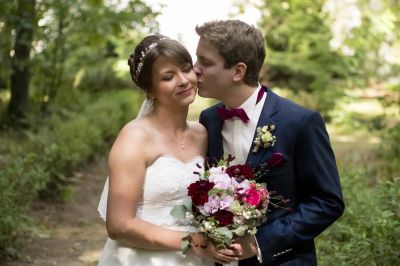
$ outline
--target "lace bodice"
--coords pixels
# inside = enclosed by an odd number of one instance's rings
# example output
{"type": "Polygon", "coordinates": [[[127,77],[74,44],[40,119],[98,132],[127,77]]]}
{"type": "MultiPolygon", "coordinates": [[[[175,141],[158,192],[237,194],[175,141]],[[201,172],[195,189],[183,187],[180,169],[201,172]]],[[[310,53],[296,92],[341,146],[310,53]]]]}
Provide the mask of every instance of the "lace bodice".
{"type": "Polygon", "coordinates": [[[181,222],[179,222],[170,215],[171,209],[175,206],[181,204],[183,199],[188,197],[187,194],[187,188],[189,184],[199,179],[198,175],[194,174],[194,171],[200,172],[204,169],[197,168],[196,164],[203,165],[204,158],[201,156],[197,156],[185,163],[174,157],[169,155],[162,155],[156,159],[156,160],[152,165],[148,167],[146,171],[142,197],[138,205],[137,212],[137,217],[162,226],[167,227],[186,226],[181,222]]]}
{"type": "MultiPolygon", "coordinates": [[[[196,171],[202,174],[203,168],[200,169],[196,164],[203,165],[204,159],[202,156],[196,156],[187,162],[183,162],[171,155],[161,155],[155,160],[153,164],[146,169],[144,183],[142,191],[142,195],[137,208],[136,216],[142,219],[161,226],[171,228],[186,230],[191,229],[182,221],[178,221],[171,216],[170,211],[174,206],[182,204],[183,199],[187,197],[187,188],[189,184],[197,180],[200,177],[192,172],[196,171]]],[[[108,187],[108,179],[107,179],[102,193],[98,208],[101,217],[105,220],[106,218],[108,187]]]]}

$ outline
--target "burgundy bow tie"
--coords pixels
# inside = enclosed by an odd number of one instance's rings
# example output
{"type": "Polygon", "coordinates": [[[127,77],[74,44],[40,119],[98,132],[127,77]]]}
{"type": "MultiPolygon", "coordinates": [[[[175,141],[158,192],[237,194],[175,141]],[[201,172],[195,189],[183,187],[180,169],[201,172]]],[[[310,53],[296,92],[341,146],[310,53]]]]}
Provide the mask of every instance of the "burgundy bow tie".
{"type": "Polygon", "coordinates": [[[232,119],[230,118],[236,117],[243,121],[245,123],[249,122],[249,118],[246,113],[242,108],[232,109],[230,109],[218,107],[217,110],[219,117],[223,120],[232,119]]]}
{"type": "MultiPolygon", "coordinates": [[[[249,122],[249,118],[246,113],[242,108],[232,109],[228,109],[224,107],[218,107],[217,110],[219,117],[223,120],[232,119],[230,118],[236,117],[240,119],[245,123],[249,122]]],[[[256,101],[256,106],[262,98],[265,92],[264,88],[261,88],[258,93],[256,101]]]]}

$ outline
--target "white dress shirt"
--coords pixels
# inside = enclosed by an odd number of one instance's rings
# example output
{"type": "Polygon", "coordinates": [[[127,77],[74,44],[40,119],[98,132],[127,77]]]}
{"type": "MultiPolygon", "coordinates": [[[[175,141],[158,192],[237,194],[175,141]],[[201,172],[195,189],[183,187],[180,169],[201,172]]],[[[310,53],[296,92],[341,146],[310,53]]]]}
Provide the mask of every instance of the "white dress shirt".
{"type": "MultiPolygon", "coordinates": [[[[222,132],[224,155],[230,154],[235,157],[231,164],[243,164],[245,163],[252,144],[254,135],[260,115],[262,111],[267,95],[266,91],[258,103],[257,102],[257,97],[260,89],[263,89],[260,84],[254,92],[239,108],[243,108],[250,120],[246,123],[235,117],[234,118],[225,120],[223,124],[222,132]]],[[[255,239],[257,247],[257,257],[260,263],[262,263],[261,251],[256,238],[255,239]]],[[[232,263],[231,265],[236,265],[232,263]]]]}

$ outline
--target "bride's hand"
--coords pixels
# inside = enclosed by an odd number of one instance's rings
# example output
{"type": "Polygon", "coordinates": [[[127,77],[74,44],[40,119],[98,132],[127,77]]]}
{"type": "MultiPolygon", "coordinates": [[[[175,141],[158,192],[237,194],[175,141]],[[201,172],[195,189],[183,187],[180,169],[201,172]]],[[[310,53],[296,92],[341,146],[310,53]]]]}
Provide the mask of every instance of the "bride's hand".
{"type": "Polygon", "coordinates": [[[238,255],[234,250],[227,249],[225,250],[219,251],[216,247],[213,242],[205,238],[203,234],[199,233],[192,233],[191,236],[191,248],[194,254],[200,257],[206,258],[213,261],[217,262],[221,264],[228,264],[231,262],[239,260],[238,255]]]}

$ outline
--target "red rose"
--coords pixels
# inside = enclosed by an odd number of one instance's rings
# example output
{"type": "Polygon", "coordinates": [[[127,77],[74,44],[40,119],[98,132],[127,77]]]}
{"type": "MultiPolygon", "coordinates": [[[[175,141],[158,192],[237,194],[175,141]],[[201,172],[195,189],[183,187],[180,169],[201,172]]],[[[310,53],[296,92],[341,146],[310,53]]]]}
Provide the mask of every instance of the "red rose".
{"type": "Polygon", "coordinates": [[[261,196],[259,192],[257,190],[253,189],[248,189],[247,191],[246,189],[245,195],[242,200],[253,206],[258,206],[260,204],[261,200],[261,196]]]}
{"type": "Polygon", "coordinates": [[[208,192],[214,187],[214,183],[204,180],[200,180],[196,182],[189,185],[188,190],[188,195],[192,198],[192,202],[197,206],[201,206],[208,201],[208,192]]]}
{"type": "Polygon", "coordinates": [[[219,225],[224,226],[231,224],[233,221],[234,214],[229,211],[225,210],[221,210],[213,214],[215,219],[219,222],[219,225]]]}
{"type": "Polygon", "coordinates": [[[248,179],[252,179],[254,175],[253,169],[248,165],[246,164],[242,165],[237,165],[231,166],[227,168],[226,173],[231,177],[248,179]]]}

